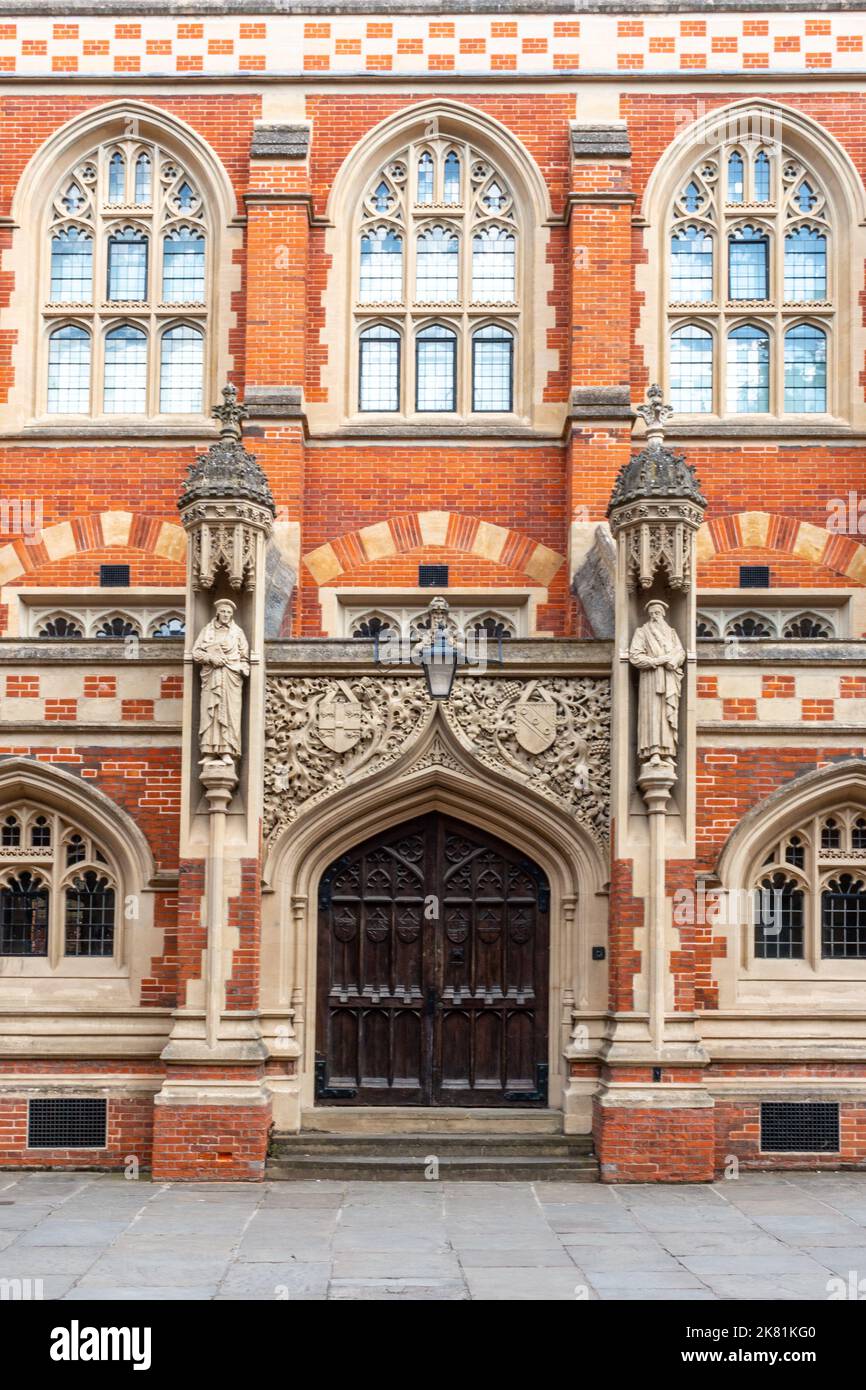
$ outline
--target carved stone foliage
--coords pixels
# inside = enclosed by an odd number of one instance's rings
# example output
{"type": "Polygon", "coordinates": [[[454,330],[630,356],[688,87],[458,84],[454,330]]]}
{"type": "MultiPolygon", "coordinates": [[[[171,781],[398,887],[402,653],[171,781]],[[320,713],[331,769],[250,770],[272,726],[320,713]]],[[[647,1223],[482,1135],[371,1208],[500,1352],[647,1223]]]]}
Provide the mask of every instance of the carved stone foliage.
{"type": "Polygon", "coordinates": [[[610,786],[610,685],[607,679],[585,677],[524,682],[482,677],[457,681],[443,714],[460,738],[487,767],[514,777],[565,808],[603,844],[608,838],[610,786]]]}
{"type": "MultiPolygon", "coordinates": [[[[270,841],[302,812],[351,782],[365,778],[396,760],[434,718],[444,718],[463,747],[484,765],[527,786],[572,814],[602,844],[608,836],[610,763],[610,685],[607,679],[589,677],[527,681],[474,677],[456,681],[450,700],[437,710],[418,679],[365,675],[351,678],[271,676],[268,681],[266,707],[265,832],[270,841]]],[[[457,769],[458,763],[437,734],[417,760],[407,765],[407,774],[435,765],[457,769]]]]}
{"type": "Polygon", "coordinates": [[[301,808],[323,799],[357,777],[367,775],[397,758],[405,744],[433,717],[433,709],[420,681],[367,675],[345,679],[274,677],[268,679],[266,700],[265,831],[269,838],[295,819],[301,808]]]}

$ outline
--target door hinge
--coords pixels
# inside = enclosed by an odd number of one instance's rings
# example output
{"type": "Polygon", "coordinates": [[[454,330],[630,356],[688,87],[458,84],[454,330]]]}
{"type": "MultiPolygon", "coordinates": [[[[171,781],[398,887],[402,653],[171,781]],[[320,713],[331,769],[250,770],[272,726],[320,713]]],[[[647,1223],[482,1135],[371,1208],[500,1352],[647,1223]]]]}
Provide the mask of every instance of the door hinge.
{"type": "Polygon", "coordinates": [[[315,1077],[315,1097],[318,1101],[322,1099],[333,1100],[348,1100],[357,1098],[357,1089],[348,1087],[332,1087],[328,1085],[327,1076],[327,1059],[322,1056],[317,1056],[314,1069],[315,1077]]]}
{"type": "Polygon", "coordinates": [[[535,1068],[536,1076],[536,1086],[534,1090],[528,1091],[505,1091],[504,1096],[505,1101],[517,1103],[529,1103],[546,1102],[548,1091],[548,1079],[549,1067],[547,1063],[538,1063],[535,1068]]]}

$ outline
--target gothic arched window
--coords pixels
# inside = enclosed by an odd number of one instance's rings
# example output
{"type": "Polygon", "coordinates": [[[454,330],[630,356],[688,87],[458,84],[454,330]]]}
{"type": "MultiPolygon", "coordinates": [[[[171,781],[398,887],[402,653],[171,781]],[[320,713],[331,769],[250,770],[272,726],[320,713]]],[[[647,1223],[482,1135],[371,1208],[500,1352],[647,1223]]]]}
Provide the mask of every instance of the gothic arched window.
{"type": "Polygon", "coordinates": [[[208,327],[208,225],[202,194],[180,161],[158,143],[132,136],[98,145],[66,171],[58,182],[48,215],[49,269],[43,304],[44,337],[47,341],[43,401],[48,415],[100,416],[121,414],[142,417],[201,414],[204,396],[205,343],[208,327]]]}
{"type": "Polygon", "coordinates": [[[755,898],[754,959],[796,960],[809,962],[815,969],[822,960],[866,960],[866,818],[861,807],[844,805],[813,815],[760,852],[761,863],[753,880],[755,898]]]}
{"type": "Polygon", "coordinates": [[[0,842],[0,956],[48,957],[55,964],[65,957],[113,957],[116,952],[117,906],[120,894],[120,876],[106,849],[88,833],[54,811],[23,802],[4,815],[0,842]]]}
{"type": "Polygon", "coordinates": [[[362,413],[449,413],[464,417],[472,413],[511,413],[515,408],[516,353],[520,328],[519,230],[512,194],[505,178],[484,155],[465,142],[434,133],[406,147],[373,173],[362,201],[358,226],[353,295],[357,354],[357,406],[362,413]]]}
{"type": "Polygon", "coordinates": [[[679,182],[668,222],[667,290],[668,387],[673,408],[683,414],[727,416],[821,415],[831,409],[828,371],[834,304],[830,208],[818,176],[781,143],[723,138],[679,182]]]}

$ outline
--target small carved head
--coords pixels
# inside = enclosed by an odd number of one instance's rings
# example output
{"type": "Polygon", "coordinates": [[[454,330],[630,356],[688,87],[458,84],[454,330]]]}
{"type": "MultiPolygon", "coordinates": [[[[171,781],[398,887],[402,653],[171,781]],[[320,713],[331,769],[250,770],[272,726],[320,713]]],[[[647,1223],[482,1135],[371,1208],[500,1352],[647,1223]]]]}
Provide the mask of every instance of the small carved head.
{"type": "Polygon", "coordinates": [[[223,599],[217,602],[215,606],[215,618],[221,625],[228,626],[232,621],[236,606],[231,600],[223,599]]]}

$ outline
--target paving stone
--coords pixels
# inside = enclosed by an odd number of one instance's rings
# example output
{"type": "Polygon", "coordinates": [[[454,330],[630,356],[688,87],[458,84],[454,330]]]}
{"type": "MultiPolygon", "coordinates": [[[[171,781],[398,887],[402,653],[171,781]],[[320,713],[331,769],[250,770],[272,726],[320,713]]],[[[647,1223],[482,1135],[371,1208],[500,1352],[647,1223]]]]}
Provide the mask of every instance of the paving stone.
{"type": "Polygon", "coordinates": [[[258,1264],[235,1264],[229,1270],[218,1289],[217,1299],[251,1299],[274,1302],[318,1299],[324,1299],[327,1294],[331,1266],[328,1262],[304,1263],[275,1262],[258,1264]]]}
{"type": "Polygon", "coordinates": [[[129,1228],[129,1221],[125,1219],[68,1221],[55,1218],[49,1218],[39,1222],[30,1230],[23,1233],[15,1244],[22,1246],[47,1246],[52,1247],[66,1245],[109,1245],[129,1228]]]}
{"type": "Polygon", "coordinates": [[[29,1245],[19,1242],[0,1253],[0,1278],[43,1277],[50,1275],[79,1275],[85,1272],[104,1254],[105,1244],[78,1246],[71,1244],[57,1246],[29,1245]]]}
{"type": "Polygon", "coordinates": [[[330,1282],[328,1300],[345,1301],[461,1301],[469,1298],[469,1293],[463,1281],[401,1281],[389,1280],[359,1281],[348,1280],[330,1282]]]}
{"type": "Polygon", "coordinates": [[[460,1277],[460,1267],[455,1253],[422,1253],[393,1250],[389,1251],[370,1251],[354,1254],[335,1254],[332,1275],[335,1280],[357,1280],[386,1278],[434,1280],[460,1277]]]}
{"type": "Polygon", "coordinates": [[[590,1283],[582,1271],[575,1267],[570,1270],[554,1268],[464,1268],[464,1276],[473,1299],[498,1299],[533,1301],[576,1301],[587,1295],[590,1283]]]}

